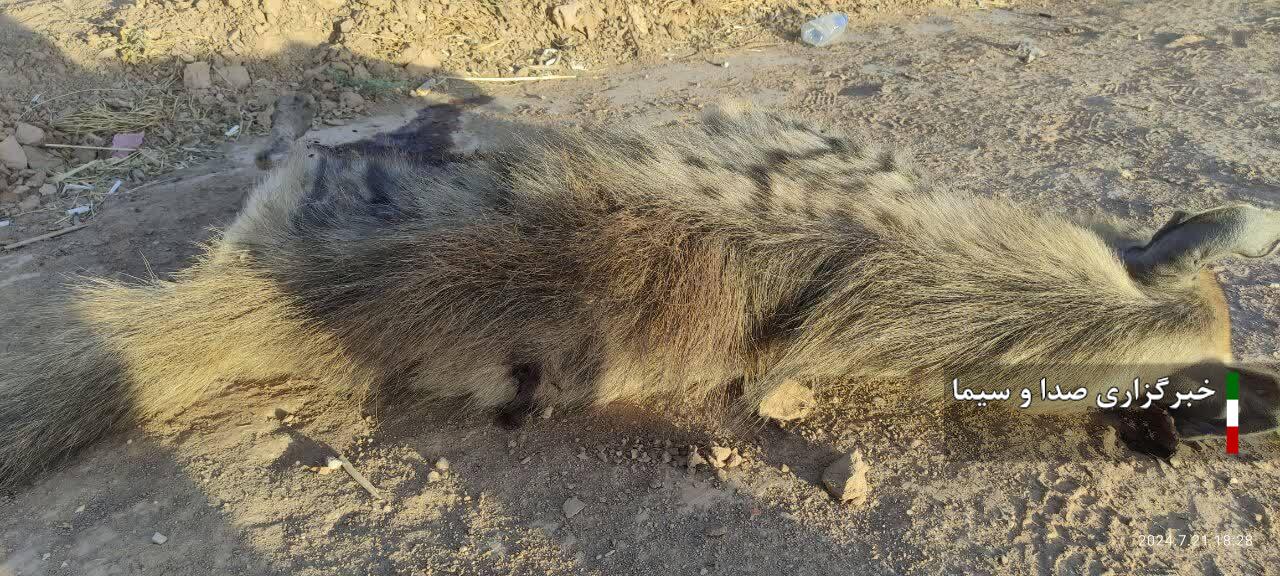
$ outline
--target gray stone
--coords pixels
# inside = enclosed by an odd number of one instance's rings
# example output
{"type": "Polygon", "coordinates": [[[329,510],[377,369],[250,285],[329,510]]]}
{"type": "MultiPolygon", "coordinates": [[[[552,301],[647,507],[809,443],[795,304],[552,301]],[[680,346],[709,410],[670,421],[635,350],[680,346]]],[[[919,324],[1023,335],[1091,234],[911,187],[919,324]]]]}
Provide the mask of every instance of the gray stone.
{"type": "Polygon", "coordinates": [[[247,68],[241,65],[236,65],[232,66],[228,66],[219,70],[219,76],[231,89],[241,90],[251,85],[251,79],[247,68]]]}
{"type": "Polygon", "coordinates": [[[843,456],[831,464],[823,471],[821,479],[824,486],[829,493],[839,501],[857,506],[865,503],[870,495],[871,489],[867,479],[867,474],[869,467],[864,461],[860,450],[843,456]]]}
{"type": "Polygon", "coordinates": [[[0,163],[12,170],[20,170],[25,169],[28,165],[28,160],[25,152],[15,137],[11,136],[0,142],[0,163]]]}
{"type": "Polygon", "coordinates": [[[40,128],[36,126],[19,121],[16,125],[16,130],[15,137],[19,144],[26,145],[37,145],[43,142],[45,138],[45,132],[40,128]]]}
{"type": "Polygon", "coordinates": [[[563,512],[566,518],[572,518],[581,512],[587,505],[576,497],[571,497],[565,501],[562,507],[563,512]]]}

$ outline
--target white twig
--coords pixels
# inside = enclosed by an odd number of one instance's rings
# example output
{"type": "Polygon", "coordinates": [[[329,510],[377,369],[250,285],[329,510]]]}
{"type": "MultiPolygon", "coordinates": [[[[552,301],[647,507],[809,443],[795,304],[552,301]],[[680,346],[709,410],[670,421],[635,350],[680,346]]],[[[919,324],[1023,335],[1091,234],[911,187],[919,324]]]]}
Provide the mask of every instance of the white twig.
{"type": "Polygon", "coordinates": [[[548,80],[574,79],[579,76],[574,75],[549,75],[545,76],[515,77],[457,77],[453,76],[445,77],[448,79],[475,82],[526,82],[548,80]]]}
{"type": "Polygon", "coordinates": [[[51,148],[87,149],[92,150],[123,151],[137,151],[138,148],[106,147],[83,145],[53,144],[41,144],[42,147],[51,148]]]}
{"type": "Polygon", "coordinates": [[[382,500],[381,495],[368,479],[356,469],[353,466],[345,457],[340,455],[335,458],[341,463],[343,468],[358,484],[372,495],[375,500],[382,500]]]}

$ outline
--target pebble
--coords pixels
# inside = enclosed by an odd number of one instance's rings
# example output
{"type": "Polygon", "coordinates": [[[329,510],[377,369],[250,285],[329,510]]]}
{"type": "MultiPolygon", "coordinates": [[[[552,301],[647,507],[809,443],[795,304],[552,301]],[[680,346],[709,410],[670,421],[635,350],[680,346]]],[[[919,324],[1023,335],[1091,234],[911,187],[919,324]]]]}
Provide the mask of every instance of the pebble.
{"type": "Polygon", "coordinates": [[[1029,64],[1037,59],[1044,57],[1047,53],[1043,50],[1028,40],[1024,40],[1017,46],[1017,54],[1022,61],[1029,64]]]}
{"type": "Polygon", "coordinates": [[[851,454],[846,454],[831,464],[823,471],[821,479],[824,486],[831,495],[841,502],[856,505],[864,504],[870,494],[871,488],[867,480],[867,473],[870,467],[864,462],[861,451],[856,451],[851,454]]]}
{"type": "Polygon", "coordinates": [[[154,544],[161,545],[166,544],[168,537],[159,532],[156,532],[152,535],[151,540],[154,544]]]}
{"type": "Polygon", "coordinates": [[[562,506],[563,514],[568,518],[572,518],[581,512],[587,505],[576,497],[571,497],[566,500],[562,506]]]}
{"type": "Polygon", "coordinates": [[[723,526],[718,526],[706,530],[705,534],[710,537],[722,537],[726,535],[728,531],[727,527],[723,526]]]}
{"type": "Polygon", "coordinates": [[[437,482],[441,480],[442,476],[439,472],[435,470],[431,470],[427,475],[428,482],[433,483],[437,482]]]}
{"type": "Polygon", "coordinates": [[[445,458],[441,457],[436,461],[434,465],[434,469],[444,473],[450,469],[450,465],[449,461],[445,458]]]}
{"type": "Polygon", "coordinates": [[[711,456],[713,465],[717,467],[724,464],[732,453],[730,448],[719,446],[713,446],[711,449],[711,456]]]}

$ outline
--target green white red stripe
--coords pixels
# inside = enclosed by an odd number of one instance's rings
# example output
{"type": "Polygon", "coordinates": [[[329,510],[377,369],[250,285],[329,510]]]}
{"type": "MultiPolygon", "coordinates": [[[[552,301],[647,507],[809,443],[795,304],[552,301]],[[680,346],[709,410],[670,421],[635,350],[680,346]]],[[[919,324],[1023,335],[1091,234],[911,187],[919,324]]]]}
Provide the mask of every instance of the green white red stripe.
{"type": "Polygon", "coordinates": [[[1239,373],[1233,371],[1227,373],[1226,384],[1226,451],[1230,454],[1238,454],[1239,446],[1239,430],[1238,426],[1239,414],[1239,373]]]}

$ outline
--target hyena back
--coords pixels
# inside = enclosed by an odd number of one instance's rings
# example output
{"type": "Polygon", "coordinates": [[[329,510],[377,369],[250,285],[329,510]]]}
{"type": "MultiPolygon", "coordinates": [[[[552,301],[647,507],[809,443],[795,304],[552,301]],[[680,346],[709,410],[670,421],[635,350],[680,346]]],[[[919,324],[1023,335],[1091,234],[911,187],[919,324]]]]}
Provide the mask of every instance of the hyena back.
{"type": "MultiPolygon", "coordinates": [[[[0,384],[0,484],[21,480],[122,422],[160,418],[219,391],[230,380],[299,372],[325,378],[332,393],[362,394],[393,382],[430,396],[467,398],[476,409],[499,409],[505,422],[516,423],[536,405],[580,405],[665,398],[699,401],[733,390],[738,408],[754,407],[786,382],[863,378],[884,381],[903,397],[942,397],[952,376],[1026,379],[1040,366],[1066,366],[1064,384],[1087,386],[1091,396],[1131,367],[1168,366],[1180,391],[1196,387],[1201,375],[1231,366],[1230,322],[1221,287],[1204,266],[1222,256],[1265,257],[1280,240],[1280,219],[1272,212],[1239,205],[1176,217],[1145,244],[1105,235],[1066,219],[939,188],[920,172],[907,155],[868,140],[743,108],[727,107],[688,127],[589,131],[513,126],[501,141],[472,153],[424,161],[389,148],[299,146],[284,155],[297,131],[279,137],[261,163],[282,162],[252,194],[241,214],[199,263],[172,280],[131,287],[103,281],[81,288],[70,305],[79,323],[62,344],[0,384]]],[[[1275,377],[1251,370],[1243,396],[1245,432],[1273,429],[1279,395],[1275,377]]],[[[1177,413],[1179,430],[1199,436],[1221,422],[1222,401],[1177,413]]],[[[1060,403],[1058,409],[1079,409],[1084,403],[1060,403]]]]}

